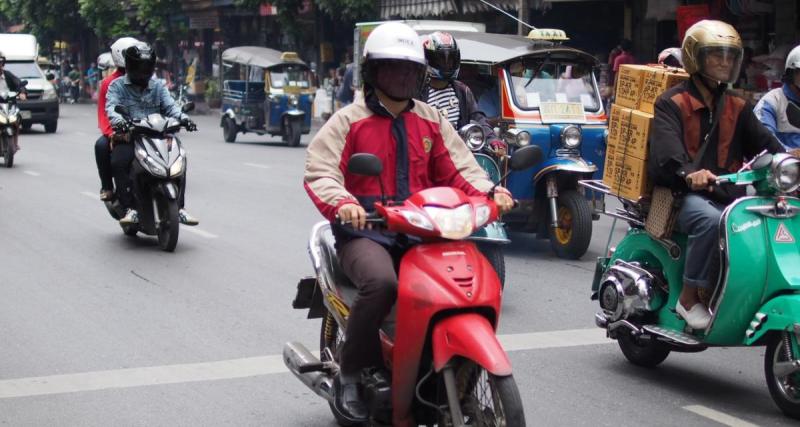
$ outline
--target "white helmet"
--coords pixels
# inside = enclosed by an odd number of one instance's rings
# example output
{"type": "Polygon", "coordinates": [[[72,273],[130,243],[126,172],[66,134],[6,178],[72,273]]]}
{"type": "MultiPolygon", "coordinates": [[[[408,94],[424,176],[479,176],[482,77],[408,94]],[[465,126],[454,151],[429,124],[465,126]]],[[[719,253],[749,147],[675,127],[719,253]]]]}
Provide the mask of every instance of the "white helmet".
{"type": "Polygon", "coordinates": [[[114,65],[118,68],[124,68],[125,66],[124,51],[129,47],[133,45],[139,41],[132,37],[122,37],[113,43],[110,48],[113,61],[114,65]]]}
{"type": "Polygon", "coordinates": [[[800,70],[800,45],[792,49],[789,53],[786,60],[785,67],[784,71],[788,73],[789,69],[800,70]]]}
{"type": "Polygon", "coordinates": [[[376,88],[394,100],[405,100],[410,99],[418,95],[425,81],[427,70],[425,55],[418,34],[408,25],[398,22],[387,22],[376,27],[370,34],[365,43],[362,56],[362,67],[363,81],[372,88],[376,88]],[[379,76],[378,69],[384,70],[379,76]]]}

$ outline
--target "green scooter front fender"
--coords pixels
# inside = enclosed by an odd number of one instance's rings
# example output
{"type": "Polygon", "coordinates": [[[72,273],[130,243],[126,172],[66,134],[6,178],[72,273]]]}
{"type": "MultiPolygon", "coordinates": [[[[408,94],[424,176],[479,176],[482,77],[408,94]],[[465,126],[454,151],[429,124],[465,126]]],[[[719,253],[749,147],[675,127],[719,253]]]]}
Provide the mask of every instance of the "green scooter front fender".
{"type": "Polygon", "coordinates": [[[761,338],[771,331],[783,332],[783,331],[800,333],[800,294],[792,294],[788,295],[780,295],[768,301],[760,307],[754,317],[750,327],[746,332],[745,344],[749,346],[758,343],[761,338]]]}

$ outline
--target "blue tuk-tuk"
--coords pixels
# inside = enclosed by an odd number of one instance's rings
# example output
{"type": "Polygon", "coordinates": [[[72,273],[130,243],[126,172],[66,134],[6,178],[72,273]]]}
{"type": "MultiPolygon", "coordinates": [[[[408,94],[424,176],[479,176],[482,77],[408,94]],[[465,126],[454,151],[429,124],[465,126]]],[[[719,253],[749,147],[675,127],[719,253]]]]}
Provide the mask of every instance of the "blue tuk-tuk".
{"type": "MultiPolygon", "coordinates": [[[[545,160],[533,169],[511,173],[503,183],[521,203],[502,218],[510,231],[533,232],[550,240],[552,249],[559,257],[573,259],[581,257],[587,250],[592,235],[592,221],[599,218],[594,209],[601,209],[602,199],[587,198],[577,181],[602,176],[607,134],[607,119],[594,74],[598,63],[589,53],[560,45],[567,37],[562,30],[533,30],[527,37],[501,34],[462,32],[452,32],[460,47],[462,64],[459,78],[470,86],[478,100],[479,108],[485,112],[509,146],[510,155],[515,149],[531,144],[539,145],[545,155],[545,160]]],[[[505,172],[507,168],[505,157],[494,157],[497,170],[505,172]]],[[[482,165],[488,169],[493,165],[482,165]]]]}
{"type": "Polygon", "coordinates": [[[294,52],[282,52],[267,48],[252,46],[244,46],[227,49],[222,53],[223,69],[222,116],[220,125],[223,129],[223,137],[226,142],[234,142],[238,133],[252,132],[260,135],[269,134],[273,136],[280,135],[289,146],[299,146],[301,134],[308,134],[311,128],[312,108],[315,90],[310,69],[294,52]]]}

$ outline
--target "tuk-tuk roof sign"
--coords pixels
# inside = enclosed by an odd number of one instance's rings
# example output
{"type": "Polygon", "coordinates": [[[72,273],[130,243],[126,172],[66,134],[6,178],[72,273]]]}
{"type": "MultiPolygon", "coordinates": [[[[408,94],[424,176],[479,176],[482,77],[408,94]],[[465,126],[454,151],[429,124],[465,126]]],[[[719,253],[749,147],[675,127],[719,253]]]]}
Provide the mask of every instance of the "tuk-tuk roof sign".
{"type": "Polygon", "coordinates": [[[565,31],[557,29],[545,29],[534,29],[530,31],[527,37],[529,39],[534,40],[559,41],[567,41],[570,39],[567,36],[565,31]]]}
{"type": "MultiPolygon", "coordinates": [[[[589,54],[580,50],[568,47],[555,45],[549,46],[544,46],[536,41],[523,36],[508,34],[461,32],[451,32],[457,42],[460,49],[462,63],[498,64],[528,55],[544,54],[569,56],[581,58],[591,63],[595,63],[596,59],[589,54]]],[[[428,32],[420,32],[423,34],[428,32]]]]}
{"type": "Polygon", "coordinates": [[[283,52],[265,47],[253,46],[243,46],[226,49],[222,54],[222,61],[251,65],[263,68],[269,68],[281,64],[306,64],[293,52],[283,52]]]}

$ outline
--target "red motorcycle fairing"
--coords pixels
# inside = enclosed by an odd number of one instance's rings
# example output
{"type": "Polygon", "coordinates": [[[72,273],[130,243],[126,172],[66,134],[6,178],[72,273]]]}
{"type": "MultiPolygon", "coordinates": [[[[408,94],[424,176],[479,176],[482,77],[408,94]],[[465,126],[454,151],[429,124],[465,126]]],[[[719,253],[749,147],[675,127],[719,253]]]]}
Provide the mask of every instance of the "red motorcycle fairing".
{"type": "MultiPolygon", "coordinates": [[[[435,315],[444,311],[454,311],[454,319],[472,319],[460,315],[457,311],[473,312],[477,309],[483,309],[493,314],[493,325],[486,321],[492,329],[496,327],[500,311],[501,291],[498,277],[488,262],[478,250],[474,243],[467,241],[455,241],[417,245],[411,248],[404,256],[400,263],[395,342],[392,351],[392,379],[393,425],[408,425],[411,421],[409,411],[414,398],[416,382],[419,374],[420,359],[431,327],[431,321],[435,315]]],[[[448,322],[445,331],[462,330],[448,322]]],[[[462,350],[470,354],[478,354],[479,349],[462,350]]],[[[470,326],[478,323],[470,321],[470,326]]]]}
{"type": "Polygon", "coordinates": [[[461,356],[475,362],[493,375],[502,376],[509,376],[512,372],[511,365],[507,355],[497,339],[494,328],[484,316],[476,313],[464,313],[445,318],[434,325],[432,337],[434,368],[438,373],[454,356],[461,356]]]}

